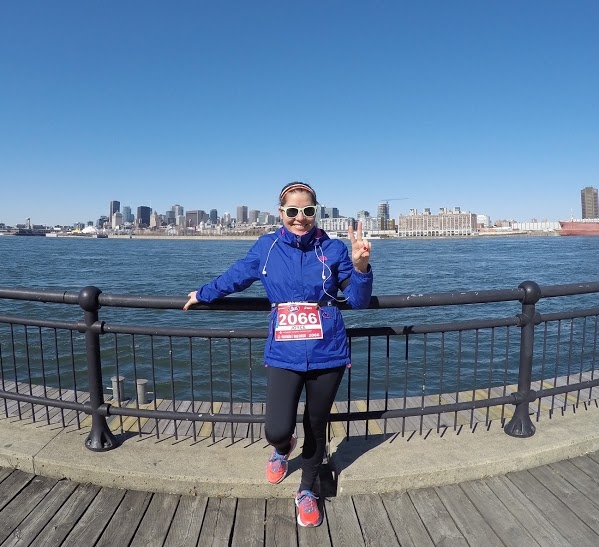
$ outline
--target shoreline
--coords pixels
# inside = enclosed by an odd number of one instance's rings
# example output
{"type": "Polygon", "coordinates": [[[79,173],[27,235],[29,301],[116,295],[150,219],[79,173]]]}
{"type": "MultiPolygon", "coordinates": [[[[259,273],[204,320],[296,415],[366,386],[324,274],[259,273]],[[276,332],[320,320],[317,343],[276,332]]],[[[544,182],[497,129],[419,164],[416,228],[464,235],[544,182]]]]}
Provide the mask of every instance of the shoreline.
{"type": "MultiPolygon", "coordinates": [[[[254,241],[264,234],[248,236],[240,235],[222,235],[218,236],[214,235],[168,235],[150,234],[118,235],[108,234],[108,239],[131,239],[162,240],[235,240],[254,241]]],[[[530,233],[525,233],[512,232],[508,233],[492,233],[478,234],[466,236],[432,236],[410,237],[396,237],[375,238],[371,241],[406,241],[429,240],[464,239],[508,237],[560,237],[559,233],[552,232],[530,233]]],[[[337,238],[343,240],[347,240],[347,238],[337,238]]],[[[367,237],[366,239],[371,240],[367,237]]]]}

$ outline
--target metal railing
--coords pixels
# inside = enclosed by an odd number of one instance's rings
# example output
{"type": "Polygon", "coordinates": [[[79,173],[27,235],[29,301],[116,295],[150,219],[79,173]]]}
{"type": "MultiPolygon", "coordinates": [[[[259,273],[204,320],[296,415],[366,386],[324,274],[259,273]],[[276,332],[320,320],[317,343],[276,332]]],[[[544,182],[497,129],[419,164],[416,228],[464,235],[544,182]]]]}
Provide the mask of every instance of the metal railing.
{"type": "MultiPolygon", "coordinates": [[[[85,287],[78,292],[0,287],[0,398],[6,416],[90,429],[84,445],[91,450],[102,451],[118,447],[118,434],[200,436],[261,437],[264,416],[263,346],[268,333],[269,302],[262,298],[227,297],[211,304],[199,304],[185,315],[181,310],[186,298],[106,294],[96,287],[85,287]],[[177,325],[184,316],[185,322],[203,322],[202,328],[177,325]],[[135,398],[125,396],[134,384],[135,398]]],[[[348,310],[346,320],[352,358],[330,417],[330,435],[384,435],[475,426],[498,419],[509,436],[526,437],[535,434],[534,418],[593,400],[597,354],[599,282],[541,287],[529,280],[512,289],[373,297],[368,310],[348,310]],[[558,309],[541,312],[541,304],[559,302],[558,309]]],[[[301,431],[303,402],[296,420],[301,431]]]]}

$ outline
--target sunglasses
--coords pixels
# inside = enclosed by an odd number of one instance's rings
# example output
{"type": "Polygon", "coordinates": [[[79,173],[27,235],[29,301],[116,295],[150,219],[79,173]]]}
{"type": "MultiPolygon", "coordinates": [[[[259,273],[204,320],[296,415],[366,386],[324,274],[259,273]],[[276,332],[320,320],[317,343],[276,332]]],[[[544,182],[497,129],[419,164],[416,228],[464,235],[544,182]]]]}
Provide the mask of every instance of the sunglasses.
{"type": "Polygon", "coordinates": [[[292,206],[286,207],[281,205],[280,209],[285,212],[286,216],[290,218],[295,218],[301,212],[304,217],[310,218],[315,216],[316,212],[316,206],[296,207],[292,206]]]}

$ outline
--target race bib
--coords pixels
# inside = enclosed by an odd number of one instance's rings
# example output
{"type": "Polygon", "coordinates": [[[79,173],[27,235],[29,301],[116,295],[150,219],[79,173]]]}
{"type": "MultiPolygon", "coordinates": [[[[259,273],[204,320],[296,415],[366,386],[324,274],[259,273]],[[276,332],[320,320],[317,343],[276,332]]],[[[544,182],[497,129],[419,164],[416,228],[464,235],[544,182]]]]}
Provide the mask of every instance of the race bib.
{"type": "Polygon", "coordinates": [[[277,316],[275,328],[275,340],[280,341],[315,339],[323,339],[323,332],[320,312],[318,304],[312,303],[299,303],[291,302],[277,305],[277,316]]]}

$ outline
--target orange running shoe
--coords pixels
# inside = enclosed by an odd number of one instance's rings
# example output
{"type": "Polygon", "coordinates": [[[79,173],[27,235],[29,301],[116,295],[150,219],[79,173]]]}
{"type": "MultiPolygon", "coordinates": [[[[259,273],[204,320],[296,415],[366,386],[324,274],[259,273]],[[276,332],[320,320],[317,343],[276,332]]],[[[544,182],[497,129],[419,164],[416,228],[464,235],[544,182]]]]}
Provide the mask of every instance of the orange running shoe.
{"type": "Polygon", "coordinates": [[[279,483],[286,477],[288,470],[288,459],[295,447],[298,439],[293,435],[290,441],[290,448],[288,453],[284,455],[278,454],[276,450],[274,450],[273,454],[267,463],[266,472],[267,481],[273,484],[279,483]]]}
{"type": "Polygon", "coordinates": [[[300,526],[305,527],[315,527],[320,525],[322,521],[322,516],[317,503],[318,498],[311,490],[304,490],[297,493],[295,503],[298,509],[297,512],[297,521],[300,526]]]}

